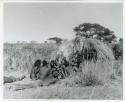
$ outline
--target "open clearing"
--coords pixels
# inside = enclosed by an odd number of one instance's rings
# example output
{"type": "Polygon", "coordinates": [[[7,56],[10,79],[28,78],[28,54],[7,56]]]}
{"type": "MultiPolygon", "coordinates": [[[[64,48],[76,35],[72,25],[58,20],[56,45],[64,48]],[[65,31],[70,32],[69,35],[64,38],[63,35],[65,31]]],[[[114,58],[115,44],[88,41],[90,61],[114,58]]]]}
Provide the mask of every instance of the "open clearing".
{"type": "Polygon", "coordinates": [[[8,86],[12,85],[9,83],[10,84],[5,84],[4,87],[4,98],[9,99],[111,99],[115,100],[122,99],[123,95],[122,97],[122,89],[123,91],[122,86],[123,88],[122,81],[120,80],[113,80],[107,83],[107,84],[102,86],[88,87],[66,87],[55,84],[55,85],[40,87],[27,89],[16,91],[13,90],[8,88],[8,86]]]}

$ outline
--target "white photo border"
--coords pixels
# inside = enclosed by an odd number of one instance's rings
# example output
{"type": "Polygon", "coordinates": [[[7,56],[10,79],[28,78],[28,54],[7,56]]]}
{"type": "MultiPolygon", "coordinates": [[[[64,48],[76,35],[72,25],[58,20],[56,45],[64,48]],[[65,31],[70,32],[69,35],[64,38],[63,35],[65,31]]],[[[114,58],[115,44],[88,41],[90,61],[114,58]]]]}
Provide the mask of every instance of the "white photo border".
{"type": "Polygon", "coordinates": [[[116,101],[114,102],[120,102],[124,101],[125,97],[125,89],[124,87],[125,83],[124,79],[125,81],[125,74],[124,76],[125,70],[125,62],[124,64],[125,60],[124,58],[125,56],[125,51],[123,50],[123,100],[61,100],[53,99],[55,100],[45,99],[17,99],[19,100],[15,99],[3,99],[3,39],[4,39],[3,37],[4,33],[3,31],[4,27],[3,29],[4,21],[3,23],[4,19],[4,15],[3,17],[4,9],[4,3],[122,3],[123,5],[123,49],[125,48],[125,33],[124,35],[125,29],[125,18],[124,20],[125,16],[125,1],[123,0],[66,0],[68,1],[64,0],[56,0],[58,1],[54,0],[55,1],[51,0],[45,0],[41,1],[37,0],[39,1],[36,0],[32,1],[34,0],[29,1],[31,0],[25,1],[27,0],[17,0],[19,1],[13,0],[4,0],[0,1],[0,100],[1,102],[6,101],[12,102],[21,101],[28,102],[35,101],[33,102],[41,101],[45,101],[47,102],[52,101],[50,102],[58,101],[56,102],[63,101],[68,101],[66,102],[70,101],[68,102],[77,101],[75,102],[81,101],[88,102],[92,101],[94,102],[98,102],[103,101],[101,102],[107,101],[112,102],[116,101]]]}

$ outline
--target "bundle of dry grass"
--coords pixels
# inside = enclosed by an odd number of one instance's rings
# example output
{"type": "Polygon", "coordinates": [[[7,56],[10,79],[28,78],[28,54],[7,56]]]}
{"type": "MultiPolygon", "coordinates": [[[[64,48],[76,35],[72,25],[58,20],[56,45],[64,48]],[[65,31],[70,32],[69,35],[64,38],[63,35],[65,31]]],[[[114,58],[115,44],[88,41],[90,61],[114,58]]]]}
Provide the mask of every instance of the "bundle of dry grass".
{"type": "Polygon", "coordinates": [[[105,82],[106,78],[112,73],[113,67],[113,62],[114,58],[113,54],[111,50],[107,45],[100,41],[95,39],[89,39],[91,38],[82,40],[81,45],[82,43],[82,48],[80,52],[81,52],[82,58],[82,62],[80,66],[81,66],[82,70],[82,75],[84,80],[87,86],[88,85],[95,84],[97,82],[102,81],[100,82],[105,82]]]}

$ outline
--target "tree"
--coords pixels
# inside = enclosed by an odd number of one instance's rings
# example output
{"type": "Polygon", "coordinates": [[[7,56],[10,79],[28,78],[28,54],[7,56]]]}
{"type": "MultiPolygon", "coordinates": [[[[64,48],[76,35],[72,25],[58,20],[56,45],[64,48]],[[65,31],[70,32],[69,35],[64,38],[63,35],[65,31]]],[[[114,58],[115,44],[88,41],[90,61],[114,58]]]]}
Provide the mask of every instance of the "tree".
{"type": "Polygon", "coordinates": [[[116,60],[123,59],[123,49],[121,45],[119,44],[121,43],[116,43],[118,44],[114,44],[114,46],[112,48],[114,55],[114,56],[116,60]]]}
{"type": "Polygon", "coordinates": [[[123,39],[121,38],[120,37],[119,42],[122,46],[123,44],[123,39]]]}
{"type": "Polygon", "coordinates": [[[38,41],[33,40],[29,42],[32,44],[36,44],[37,42],[38,41]]]}
{"type": "Polygon", "coordinates": [[[115,42],[114,45],[112,42],[112,48],[114,56],[116,60],[123,59],[123,39],[121,37],[116,44],[115,42]]]}
{"type": "Polygon", "coordinates": [[[78,26],[74,28],[74,30],[76,33],[76,39],[79,40],[79,38],[82,38],[80,37],[85,38],[92,38],[100,40],[104,42],[113,43],[111,42],[115,41],[116,37],[114,34],[114,32],[110,30],[109,29],[102,26],[98,24],[94,23],[85,23],[81,24],[78,26]]]}
{"type": "Polygon", "coordinates": [[[55,41],[57,45],[60,45],[62,43],[62,39],[58,37],[53,37],[48,39],[51,40],[55,41]]]}

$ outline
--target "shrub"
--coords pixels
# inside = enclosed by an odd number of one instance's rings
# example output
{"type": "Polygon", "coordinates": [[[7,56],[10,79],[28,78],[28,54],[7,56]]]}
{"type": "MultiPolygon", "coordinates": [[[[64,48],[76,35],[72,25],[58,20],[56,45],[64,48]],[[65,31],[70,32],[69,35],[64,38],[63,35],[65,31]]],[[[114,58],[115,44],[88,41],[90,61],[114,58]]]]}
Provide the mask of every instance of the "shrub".
{"type": "Polygon", "coordinates": [[[116,43],[118,44],[112,44],[112,48],[113,52],[114,55],[116,60],[120,60],[118,59],[122,60],[123,58],[123,45],[120,43],[116,43]]]}

